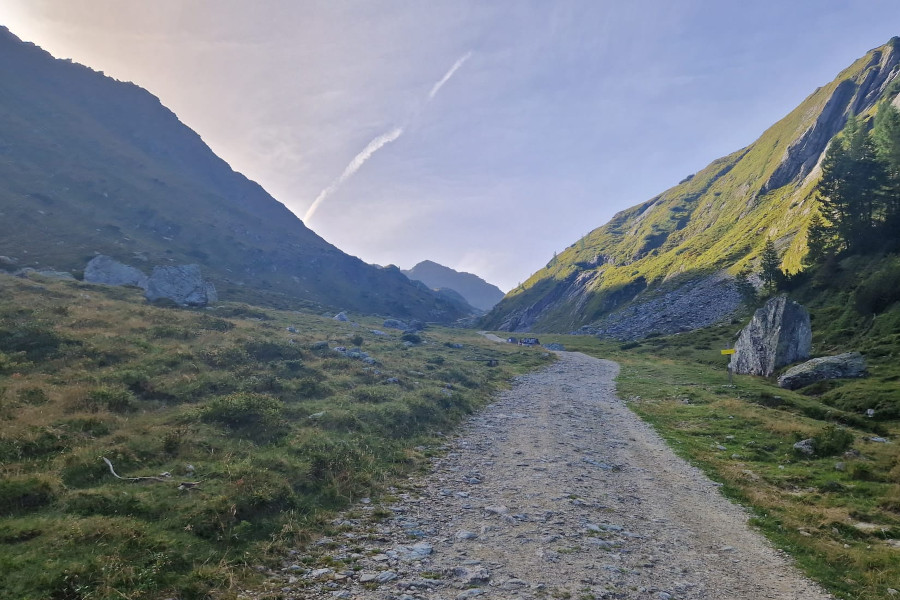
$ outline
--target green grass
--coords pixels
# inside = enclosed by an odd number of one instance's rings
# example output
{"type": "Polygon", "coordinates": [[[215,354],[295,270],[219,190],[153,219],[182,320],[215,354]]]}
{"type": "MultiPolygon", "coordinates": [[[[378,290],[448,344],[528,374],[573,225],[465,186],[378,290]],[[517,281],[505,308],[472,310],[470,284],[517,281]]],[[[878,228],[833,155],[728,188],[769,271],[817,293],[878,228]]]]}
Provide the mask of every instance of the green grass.
{"type": "Polygon", "coordinates": [[[21,599],[194,598],[228,597],[233,586],[254,576],[249,566],[267,562],[327,529],[330,513],[363,496],[376,496],[394,481],[421,470],[455,424],[485,403],[515,375],[553,359],[540,350],[491,344],[473,332],[432,327],[405,342],[399,330],[380,337],[381,320],[353,316],[359,326],[312,314],[225,303],[217,308],[196,311],[155,307],[143,301],[139,290],[0,276],[0,573],[0,597],[21,599]],[[102,460],[105,456],[121,477],[165,477],[137,482],[116,479],[102,460]],[[333,351],[339,346],[369,354],[371,361],[333,351]],[[488,367],[487,359],[499,359],[498,367],[488,367]]]}
{"type": "MultiPolygon", "coordinates": [[[[650,422],[676,452],[704,470],[711,478],[722,483],[724,494],[753,509],[752,524],[794,557],[801,568],[840,598],[874,600],[892,598],[887,590],[900,581],[899,550],[888,541],[900,539],[900,455],[896,448],[900,427],[895,412],[880,409],[873,420],[863,416],[865,406],[895,392],[900,369],[894,358],[900,351],[900,342],[895,334],[859,336],[855,341],[890,349],[885,355],[870,358],[871,378],[834,383],[824,395],[809,389],[793,392],[778,388],[772,379],[736,375],[731,387],[725,369],[727,360],[719,350],[730,347],[741,324],[735,323],[687,333],[624,344],[586,337],[542,335],[542,341],[563,343],[569,351],[580,351],[619,362],[622,368],[617,383],[618,393],[638,415],[650,422]],[[803,456],[792,448],[795,441],[814,436],[821,448],[814,457],[803,456]],[[873,436],[888,436],[890,444],[868,441],[873,436]]],[[[815,351],[846,350],[847,346],[835,347],[840,322],[827,321],[814,311],[815,351]]],[[[900,305],[880,317],[894,320],[900,312],[900,305]]]]}

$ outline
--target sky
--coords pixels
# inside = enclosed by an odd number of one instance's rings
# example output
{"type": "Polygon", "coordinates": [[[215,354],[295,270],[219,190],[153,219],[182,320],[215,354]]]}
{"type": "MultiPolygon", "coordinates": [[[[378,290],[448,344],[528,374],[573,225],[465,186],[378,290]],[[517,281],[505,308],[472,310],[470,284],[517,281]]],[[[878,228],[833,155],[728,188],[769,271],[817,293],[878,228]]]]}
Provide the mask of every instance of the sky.
{"type": "Polygon", "coordinates": [[[900,3],[895,0],[552,0],[154,0],[0,0],[0,24],[58,57],[68,58],[150,90],[234,169],[255,180],[326,240],[367,262],[408,268],[425,259],[477,274],[506,291],[522,282],[559,252],[624,209],[651,198],[716,159],[750,144],[767,128],[864,53],[900,33],[900,3]]]}

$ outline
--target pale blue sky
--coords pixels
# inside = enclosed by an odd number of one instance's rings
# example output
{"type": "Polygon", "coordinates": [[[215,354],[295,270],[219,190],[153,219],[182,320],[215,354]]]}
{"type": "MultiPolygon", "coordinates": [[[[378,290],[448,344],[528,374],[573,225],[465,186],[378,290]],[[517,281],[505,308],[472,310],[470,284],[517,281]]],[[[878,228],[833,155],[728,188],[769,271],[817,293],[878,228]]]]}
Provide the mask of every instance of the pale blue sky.
{"type": "Polygon", "coordinates": [[[408,268],[424,258],[476,273],[506,290],[527,278],[553,255],[624,208],[644,201],[721,156],[743,147],[863,53],[900,33],[900,2],[883,0],[839,1],[586,0],[574,1],[393,0],[389,1],[215,0],[0,0],[0,23],[59,57],[72,59],[149,89],[235,168],[260,184],[302,218],[317,197],[331,186],[308,225],[336,246],[369,262],[408,268]],[[392,139],[350,165],[375,139],[388,133],[392,139]],[[469,56],[429,101],[436,84],[469,52],[469,56]]]}

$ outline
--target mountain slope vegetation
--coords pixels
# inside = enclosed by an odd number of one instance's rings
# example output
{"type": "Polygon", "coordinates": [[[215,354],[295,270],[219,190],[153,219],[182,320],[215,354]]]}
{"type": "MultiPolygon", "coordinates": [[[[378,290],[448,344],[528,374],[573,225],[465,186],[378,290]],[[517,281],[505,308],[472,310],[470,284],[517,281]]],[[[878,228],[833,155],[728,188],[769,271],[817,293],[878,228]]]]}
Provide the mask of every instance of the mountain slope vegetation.
{"type": "Polygon", "coordinates": [[[315,234],[257,184],[233,170],[154,96],[136,85],[116,81],[86,67],[54,58],[33,44],[23,43],[6,29],[0,27],[0,121],[4,122],[0,145],[0,254],[10,259],[0,266],[9,269],[29,267],[77,272],[98,252],[147,271],[155,265],[199,263],[225,299],[246,299],[285,304],[303,301],[340,309],[448,322],[463,315],[457,306],[408,281],[397,268],[381,269],[345,254],[315,234]]]}
{"type": "MultiPolygon", "coordinates": [[[[736,287],[735,274],[758,271],[758,261],[767,240],[772,240],[786,272],[799,272],[806,249],[806,229],[817,205],[814,188],[821,172],[820,161],[831,139],[841,131],[850,115],[871,115],[883,98],[900,105],[900,38],[894,38],[884,45],[871,51],[810,96],[751,145],[718,160],[658,196],[615,215],[610,222],[577,241],[508,295],[485,317],[485,327],[507,330],[570,331],[585,327],[586,332],[602,331],[604,322],[625,306],[639,313],[641,304],[662,299],[667,292],[684,293],[717,276],[726,277],[721,288],[736,287]]],[[[684,328],[683,313],[656,309],[642,332],[674,333],[684,328]]],[[[739,295],[722,293],[712,301],[738,308],[739,295]]],[[[712,312],[708,323],[721,318],[720,313],[712,312]]]]}
{"type": "MultiPolygon", "coordinates": [[[[306,312],[277,310],[224,302],[213,311],[164,308],[145,303],[138,289],[0,275],[0,597],[24,600],[234,597],[233,583],[254,578],[250,566],[273,561],[329,529],[329,511],[366,496],[387,492],[385,488],[426,464],[426,456],[443,443],[442,433],[482,405],[513,376],[553,359],[541,350],[493,344],[473,332],[432,327],[416,334],[379,332],[382,320],[351,315],[361,323],[343,322],[306,312]]],[[[305,554],[296,558],[305,565],[312,559],[305,554]]]]}

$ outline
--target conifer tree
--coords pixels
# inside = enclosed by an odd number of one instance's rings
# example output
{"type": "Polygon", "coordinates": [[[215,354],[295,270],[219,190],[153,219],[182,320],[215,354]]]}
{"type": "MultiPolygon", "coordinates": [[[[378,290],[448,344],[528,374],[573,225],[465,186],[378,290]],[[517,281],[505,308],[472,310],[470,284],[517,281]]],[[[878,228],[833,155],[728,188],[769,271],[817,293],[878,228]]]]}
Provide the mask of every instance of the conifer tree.
{"type": "Polygon", "coordinates": [[[832,237],[830,229],[821,217],[820,213],[816,210],[810,219],[807,230],[807,246],[808,250],[803,262],[808,266],[821,263],[829,252],[831,237],[832,237]]]}
{"type": "Polygon", "coordinates": [[[771,239],[767,239],[763,251],[761,258],[761,278],[763,282],[763,287],[768,294],[774,294],[777,290],[783,278],[783,274],[780,268],[780,259],[773,243],[771,239]]]}
{"type": "Polygon", "coordinates": [[[872,249],[877,243],[876,228],[884,217],[884,207],[882,194],[885,178],[884,164],[876,156],[875,144],[869,135],[866,126],[856,116],[851,115],[839,138],[834,139],[827,150],[822,163],[823,174],[817,188],[823,211],[833,226],[842,248],[852,252],[862,252],[872,249]]]}
{"type": "Polygon", "coordinates": [[[872,134],[877,157],[884,164],[885,176],[883,195],[884,212],[883,235],[889,245],[896,249],[900,244],[900,111],[895,108],[887,101],[883,101],[879,106],[874,122],[872,134]]]}

